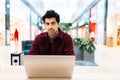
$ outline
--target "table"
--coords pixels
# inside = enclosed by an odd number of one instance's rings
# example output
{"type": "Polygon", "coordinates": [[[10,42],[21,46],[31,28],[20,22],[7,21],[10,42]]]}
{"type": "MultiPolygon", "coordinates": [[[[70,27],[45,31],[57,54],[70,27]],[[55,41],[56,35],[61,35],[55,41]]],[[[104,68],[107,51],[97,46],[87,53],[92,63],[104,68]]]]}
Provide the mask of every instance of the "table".
{"type": "Polygon", "coordinates": [[[112,68],[97,66],[75,66],[74,69],[72,78],[27,78],[27,75],[26,75],[24,66],[7,66],[5,67],[6,66],[0,68],[0,80],[120,80],[120,75],[119,77],[120,71],[120,70],[117,70],[112,68]]]}

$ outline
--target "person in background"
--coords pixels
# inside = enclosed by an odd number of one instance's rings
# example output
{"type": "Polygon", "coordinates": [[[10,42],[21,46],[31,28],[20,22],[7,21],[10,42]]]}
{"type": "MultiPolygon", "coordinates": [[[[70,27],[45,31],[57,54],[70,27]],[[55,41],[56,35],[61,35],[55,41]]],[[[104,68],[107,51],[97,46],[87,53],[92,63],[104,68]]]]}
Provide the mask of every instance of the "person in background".
{"type": "Polygon", "coordinates": [[[14,34],[15,45],[16,44],[18,44],[18,37],[19,33],[16,27],[14,34]]]}
{"type": "Polygon", "coordinates": [[[33,40],[32,46],[28,54],[29,55],[74,55],[73,46],[72,40],[71,36],[66,33],[65,33],[59,28],[60,26],[60,17],[58,13],[57,13],[53,10],[48,10],[42,18],[45,28],[46,28],[46,32],[44,32],[36,36],[34,42],[33,40]]]}

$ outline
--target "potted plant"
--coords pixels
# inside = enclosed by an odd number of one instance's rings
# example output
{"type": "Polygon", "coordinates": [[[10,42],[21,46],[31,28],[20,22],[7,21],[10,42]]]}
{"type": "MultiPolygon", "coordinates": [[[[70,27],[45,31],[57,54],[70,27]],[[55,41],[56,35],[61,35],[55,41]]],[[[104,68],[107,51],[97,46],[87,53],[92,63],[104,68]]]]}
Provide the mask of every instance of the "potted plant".
{"type": "Polygon", "coordinates": [[[73,39],[74,47],[77,47],[78,47],[79,51],[79,53],[76,53],[76,49],[74,49],[76,57],[78,57],[79,54],[81,54],[81,59],[79,60],[83,60],[90,61],[94,62],[94,52],[96,49],[94,44],[90,38],[82,39],[84,38],[75,38],[73,39]],[[76,45],[77,45],[78,46],[76,46],[76,45]]]}

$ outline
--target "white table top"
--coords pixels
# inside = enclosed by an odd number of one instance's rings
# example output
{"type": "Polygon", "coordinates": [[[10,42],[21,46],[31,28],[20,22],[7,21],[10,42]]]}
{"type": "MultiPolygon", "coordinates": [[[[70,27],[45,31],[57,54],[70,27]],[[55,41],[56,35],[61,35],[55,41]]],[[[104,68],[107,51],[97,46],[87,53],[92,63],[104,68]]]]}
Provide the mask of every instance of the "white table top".
{"type": "Polygon", "coordinates": [[[120,80],[120,70],[118,70],[111,68],[106,67],[94,66],[75,66],[74,69],[72,78],[27,78],[27,75],[26,75],[24,66],[10,66],[8,67],[1,67],[0,70],[0,80],[120,80]]]}

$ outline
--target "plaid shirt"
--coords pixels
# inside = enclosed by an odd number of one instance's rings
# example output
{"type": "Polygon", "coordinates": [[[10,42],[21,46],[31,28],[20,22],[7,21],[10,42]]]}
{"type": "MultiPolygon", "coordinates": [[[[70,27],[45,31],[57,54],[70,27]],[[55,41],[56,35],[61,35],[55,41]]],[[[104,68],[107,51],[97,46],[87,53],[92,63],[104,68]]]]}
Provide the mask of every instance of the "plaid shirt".
{"type": "Polygon", "coordinates": [[[29,55],[74,55],[73,47],[72,38],[70,37],[71,36],[65,33],[59,28],[59,30],[58,28],[59,32],[57,36],[53,41],[51,44],[51,42],[47,32],[42,33],[37,36],[36,37],[33,43],[32,42],[32,46],[29,52],[29,55]]]}

